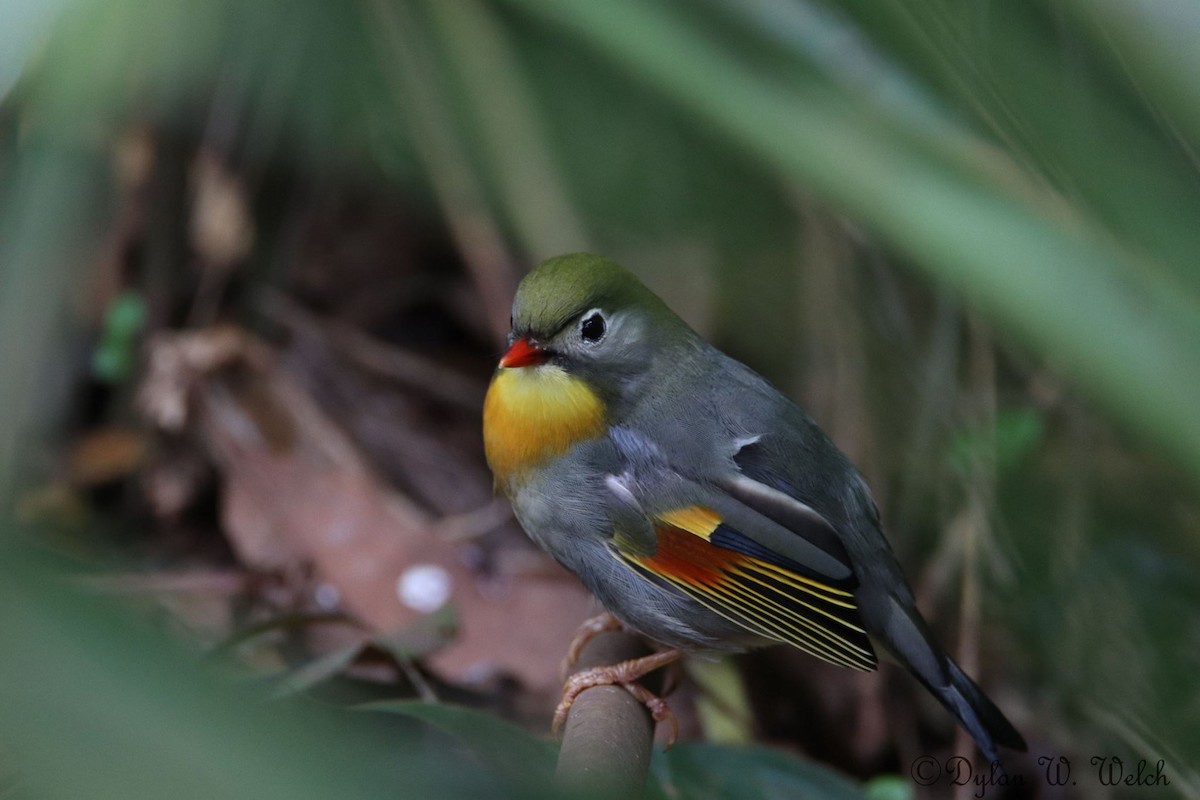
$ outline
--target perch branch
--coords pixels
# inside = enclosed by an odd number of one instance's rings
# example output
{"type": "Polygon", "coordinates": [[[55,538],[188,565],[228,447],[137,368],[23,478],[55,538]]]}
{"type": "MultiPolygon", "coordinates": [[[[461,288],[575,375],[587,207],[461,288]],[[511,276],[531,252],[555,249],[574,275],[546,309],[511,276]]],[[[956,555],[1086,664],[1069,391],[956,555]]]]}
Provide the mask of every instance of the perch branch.
{"type": "MultiPolygon", "coordinates": [[[[585,690],[576,699],[566,722],[555,777],[568,789],[594,797],[635,798],[643,795],[653,744],[654,724],[647,709],[622,688],[615,686],[599,686],[585,690]]],[[[579,662],[579,668],[610,665],[645,655],[650,651],[637,637],[624,632],[606,632],[598,635],[584,647],[579,662]]]]}

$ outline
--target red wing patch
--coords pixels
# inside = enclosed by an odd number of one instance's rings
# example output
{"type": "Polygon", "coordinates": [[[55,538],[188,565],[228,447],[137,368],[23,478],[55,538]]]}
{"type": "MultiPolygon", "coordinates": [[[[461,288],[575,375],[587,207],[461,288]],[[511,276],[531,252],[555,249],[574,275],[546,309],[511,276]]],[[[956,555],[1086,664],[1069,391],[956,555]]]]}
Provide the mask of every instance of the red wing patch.
{"type": "Polygon", "coordinates": [[[661,522],[656,528],[658,547],[654,554],[642,559],[641,564],[654,573],[675,578],[686,583],[706,587],[718,586],[729,572],[745,559],[741,554],[712,545],[705,539],[661,522]]]}
{"type": "Polygon", "coordinates": [[[799,574],[785,566],[786,559],[766,559],[713,544],[711,539],[726,540],[745,538],[724,526],[718,513],[699,505],[658,515],[655,521],[658,548],[651,556],[620,555],[645,576],[667,582],[715,612],[760,635],[790,644],[826,661],[860,670],[873,670],[877,664],[873,648],[862,626],[852,592],[799,574]]]}

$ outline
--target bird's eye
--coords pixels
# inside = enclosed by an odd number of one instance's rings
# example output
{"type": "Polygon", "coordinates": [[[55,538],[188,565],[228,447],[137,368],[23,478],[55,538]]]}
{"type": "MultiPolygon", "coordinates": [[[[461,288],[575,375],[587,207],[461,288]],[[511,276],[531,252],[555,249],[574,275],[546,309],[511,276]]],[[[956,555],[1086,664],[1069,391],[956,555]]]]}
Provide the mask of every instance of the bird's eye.
{"type": "Polygon", "coordinates": [[[602,315],[598,312],[594,311],[587,315],[582,321],[580,325],[580,330],[581,336],[585,341],[593,343],[599,342],[605,334],[606,330],[606,324],[602,315]]]}

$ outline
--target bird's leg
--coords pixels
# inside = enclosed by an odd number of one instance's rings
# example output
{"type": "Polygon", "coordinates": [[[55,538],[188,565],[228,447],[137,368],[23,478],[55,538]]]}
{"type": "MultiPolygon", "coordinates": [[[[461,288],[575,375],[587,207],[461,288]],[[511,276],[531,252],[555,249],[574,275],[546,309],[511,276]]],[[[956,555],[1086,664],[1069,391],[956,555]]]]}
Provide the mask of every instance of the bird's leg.
{"type": "Polygon", "coordinates": [[[586,620],[581,624],[575,633],[569,645],[568,651],[560,670],[561,677],[565,678],[568,672],[576,666],[583,650],[589,642],[602,632],[621,630],[624,626],[618,619],[607,611],[586,620]]]}
{"type": "Polygon", "coordinates": [[[678,733],[678,722],[665,701],[635,682],[655,670],[679,660],[685,654],[677,649],[671,649],[611,665],[591,668],[572,675],[565,683],[561,700],[555,712],[552,729],[556,736],[565,722],[571,707],[578,695],[589,688],[608,685],[620,686],[648,708],[656,722],[666,721],[671,726],[666,747],[673,745],[678,733]]]}

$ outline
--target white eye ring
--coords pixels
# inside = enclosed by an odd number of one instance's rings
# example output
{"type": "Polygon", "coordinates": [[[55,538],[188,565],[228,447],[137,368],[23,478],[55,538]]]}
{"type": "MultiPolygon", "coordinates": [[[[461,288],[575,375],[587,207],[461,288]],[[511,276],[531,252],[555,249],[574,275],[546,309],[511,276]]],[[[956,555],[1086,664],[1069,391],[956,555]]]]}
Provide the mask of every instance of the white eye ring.
{"type": "Polygon", "coordinates": [[[599,308],[593,308],[582,316],[579,327],[581,337],[585,343],[592,345],[598,344],[607,335],[607,321],[599,308]]]}

